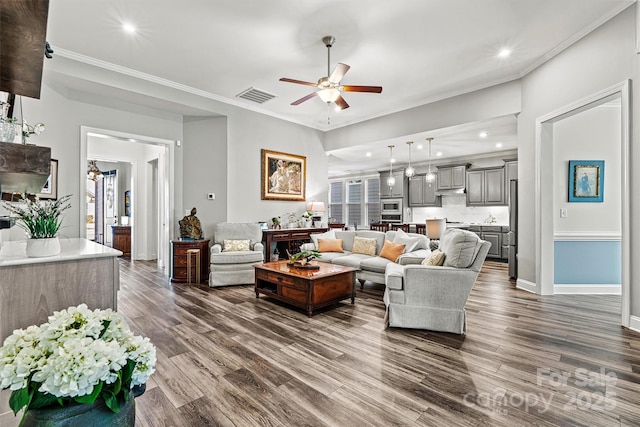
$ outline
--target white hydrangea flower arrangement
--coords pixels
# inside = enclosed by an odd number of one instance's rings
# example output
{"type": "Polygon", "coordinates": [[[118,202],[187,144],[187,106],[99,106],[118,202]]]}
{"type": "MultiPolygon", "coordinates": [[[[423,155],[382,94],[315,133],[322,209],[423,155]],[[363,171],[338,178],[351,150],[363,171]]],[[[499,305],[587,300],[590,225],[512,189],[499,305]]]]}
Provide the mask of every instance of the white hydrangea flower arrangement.
{"type": "Polygon", "coordinates": [[[118,398],[130,399],[131,388],[144,385],[153,372],[156,361],[156,351],[149,339],[134,335],[121,315],[110,309],[92,311],[84,304],[57,312],[48,318],[48,323],[14,331],[12,335],[6,338],[0,350],[0,388],[12,390],[9,404],[15,415],[22,409],[28,410],[56,404],[64,406],[76,403],[91,404],[100,396],[112,411],[119,412],[118,398]]]}

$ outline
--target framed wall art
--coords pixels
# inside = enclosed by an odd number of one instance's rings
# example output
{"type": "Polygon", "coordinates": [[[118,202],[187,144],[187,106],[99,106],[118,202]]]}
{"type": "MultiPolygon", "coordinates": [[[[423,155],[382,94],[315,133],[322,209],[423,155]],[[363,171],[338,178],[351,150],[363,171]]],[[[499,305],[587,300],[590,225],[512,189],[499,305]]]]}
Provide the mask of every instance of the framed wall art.
{"type": "Polygon", "coordinates": [[[57,200],[58,180],[58,160],[54,159],[51,159],[51,163],[50,174],[42,189],[40,193],[36,193],[36,196],[41,199],[50,199],[57,200]]]}
{"type": "Polygon", "coordinates": [[[604,180],[604,160],[571,160],[569,163],[569,202],[603,202],[604,180]]]}
{"type": "Polygon", "coordinates": [[[306,157],[263,149],[261,149],[261,188],[262,200],[276,200],[299,201],[305,201],[306,177],[306,157]]]}

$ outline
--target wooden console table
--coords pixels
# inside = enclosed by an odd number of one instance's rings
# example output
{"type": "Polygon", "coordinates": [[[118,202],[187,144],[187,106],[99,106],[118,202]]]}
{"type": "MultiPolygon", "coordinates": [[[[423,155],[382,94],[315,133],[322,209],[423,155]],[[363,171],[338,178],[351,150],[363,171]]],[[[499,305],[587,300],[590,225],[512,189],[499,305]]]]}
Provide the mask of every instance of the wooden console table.
{"type": "MultiPolygon", "coordinates": [[[[187,251],[190,249],[200,249],[200,274],[201,280],[206,282],[209,276],[210,252],[209,244],[210,238],[203,240],[171,240],[171,251],[172,267],[171,282],[187,283],[188,279],[187,272],[187,251]]],[[[195,269],[195,263],[193,260],[191,275],[192,279],[197,276],[195,269]]]]}
{"type": "Polygon", "coordinates": [[[310,234],[321,233],[327,232],[328,228],[297,228],[295,229],[275,229],[263,230],[262,241],[265,248],[265,260],[269,260],[274,248],[273,244],[277,245],[282,256],[286,257],[286,253],[285,250],[287,250],[292,254],[297,253],[302,244],[311,242],[310,234]]]}

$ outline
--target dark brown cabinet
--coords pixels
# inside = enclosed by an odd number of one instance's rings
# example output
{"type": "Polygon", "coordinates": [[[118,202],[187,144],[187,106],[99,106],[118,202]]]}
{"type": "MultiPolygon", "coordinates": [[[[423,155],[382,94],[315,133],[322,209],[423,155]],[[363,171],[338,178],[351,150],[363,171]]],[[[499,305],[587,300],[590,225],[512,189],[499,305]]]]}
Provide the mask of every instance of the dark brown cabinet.
{"type": "Polygon", "coordinates": [[[131,258],[131,226],[120,226],[112,225],[112,242],[113,248],[122,252],[124,257],[131,258]]]}
{"type": "MultiPolygon", "coordinates": [[[[190,241],[174,240],[171,241],[171,251],[172,267],[171,282],[187,283],[187,251],[190,249],[200,249],[200,274],[201,282],[208,281],[210,253],[209,252],[209,238],[202,240],[188,240],[190,241]]],[[[195,256],[192,255],[191,266],[191,274],[192,282],[196,281],[196,263],[195,256]]]]}

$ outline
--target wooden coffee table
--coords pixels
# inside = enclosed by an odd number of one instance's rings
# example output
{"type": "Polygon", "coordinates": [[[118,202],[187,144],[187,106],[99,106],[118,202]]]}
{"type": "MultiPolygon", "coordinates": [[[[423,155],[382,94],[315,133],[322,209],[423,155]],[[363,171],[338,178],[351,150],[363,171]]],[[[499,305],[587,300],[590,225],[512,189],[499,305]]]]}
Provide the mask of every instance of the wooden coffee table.
{"type": "Polygon", "coordinates": [[[291,267],[286,260],[255,265],[255,287],[256,299],[260,293],[294,306],[305,309],[310,318],[315,309],[334,304],[344,299],[351,298],[351,304],[355,303],[355,277],[356,269],[322,262],[317,262],[320,268],[316,270],[307,270],[291,267]]]}

